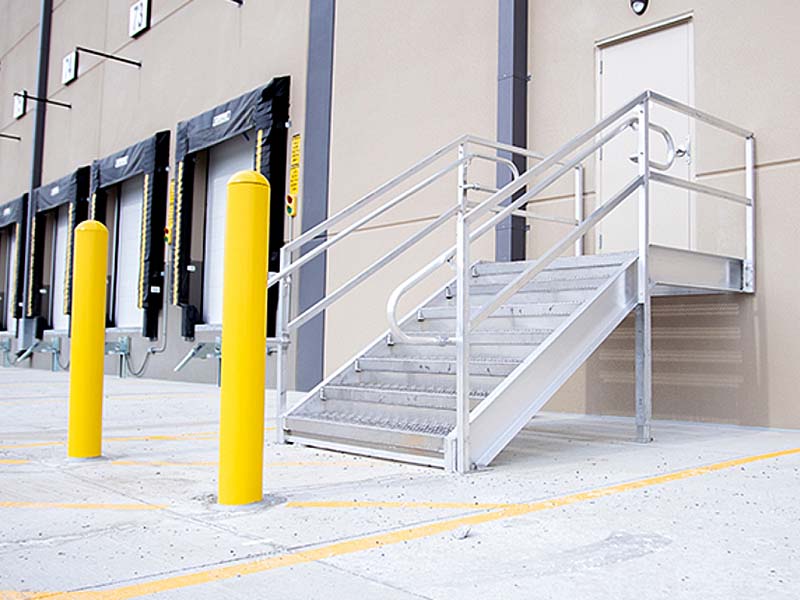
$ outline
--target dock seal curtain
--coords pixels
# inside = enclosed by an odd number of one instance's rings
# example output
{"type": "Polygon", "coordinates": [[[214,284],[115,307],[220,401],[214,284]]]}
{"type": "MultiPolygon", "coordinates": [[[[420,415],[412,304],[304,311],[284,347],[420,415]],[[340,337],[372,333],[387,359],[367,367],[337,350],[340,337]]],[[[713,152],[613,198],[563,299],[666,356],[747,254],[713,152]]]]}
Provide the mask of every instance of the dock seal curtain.
{"type": "MultiPolygon", "coordinates": [[[[89,166],[83,166],[70,174],[33,190],[29,209],[33,211],[31,235],[28,246],[30,256],[28,278],[29,276],[28,296],[25,301],[25,316],[29,318],[39,318],[40,324],[43,319],[40,290],[44,285],[43,278],[45,233],[44,229],[46,212],[68,204],[68,222],[66,252],[67,263],[65,273],[63,307],[53,307],[54,310],[62,310],[64,314],[71,314],[72,259],[74,246],[74,231],[76,226],[87,218],[90,170],[89,166]]],[[[41,329],[37,325],[37,333],[41,329]]]]}
{"type": "Polygon", "coordinates": [[[8,227],[14,240],[14,255],[10,257],[10,286],[8,292],[8,301],[13,304],[12,316],[18,319],[23,316],[23,292],[24,270],[24,259],[23,255],[24,247],[23,239],[25,228],[25,221],[28,202],[28,194],[25,194],[0,206],[0,231],[8,227]]]}
{"type": "Polygon", "coordinates": [[[143,311],[142,336],[156,341],[158,334],[158,317],[163,304],[164,284],[163,280],[164,258],[164,234],[168,197],[168,179],[170,131],[160,131],[153,136],[99,160],[93,161],[91,168],[90,202],[89,217],[105,222],[105,197],[109,188],[140,175],[144,176],[142,215],[140,229],[140,253],[139,262],[137,304],[143,311]]]}
{"type": "MultiPolygon", "coordinates": [[[[253,168],[265,176],[271,184],[272,203],[270,211],[269,271],[279,271],[279,250],[283,243],[284,216],[283,209],[287,145],[287,123],[289,116],[289,100],[290,78],[286,76],[273,79],[269,83],[222,104],[191,119],[178,123],[176,134],[176,185],[174,209],[173,284],[172,303],[182,307],[182,337],[194,339],[195,326],[202,320],[200,312],[203,274],[192,267],[190,260],[192,232],[192,204],[203,200],[193,198],[194,169],[197,153],[248,131],[254,132],[253,149],[253,168]]],[[[268,334],[272,335],[277,304],[277,294],[271,293],[268,298],[268,334]]]]}

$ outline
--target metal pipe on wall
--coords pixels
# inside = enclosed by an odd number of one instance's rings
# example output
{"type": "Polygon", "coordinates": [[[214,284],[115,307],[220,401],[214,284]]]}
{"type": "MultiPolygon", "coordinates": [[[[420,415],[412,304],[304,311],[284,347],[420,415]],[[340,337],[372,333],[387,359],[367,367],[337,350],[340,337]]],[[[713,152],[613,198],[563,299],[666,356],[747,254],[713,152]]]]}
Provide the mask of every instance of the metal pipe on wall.
{"type": "MultiPolygon", "coordinates": [[[[47,98],[48,92],[48,81],[52,16],[52,0],[41,0],[41,6],[38,53],[36,95],[40,98],[47,98]]],[[[34,123],[31,168],[31,181],[30,188],[31,192],[41,185],[47,104],[43,102],[36,102],[34,110],[34,123]]],[[[19,331],[18,348],[28,348],[34,343],[36,331],[36,318],[31,318],[24,314],[19,331]]],[[[30,248],[26,247],[30,244],[34,209],[32,205],[27,212],[26,224],[25,265],[25,273],[29,273],[31,256],[30,248]]],[[[24,281],[24,298],[29,296],[29,286],[34,284],[27,276],[24,281]]]]}

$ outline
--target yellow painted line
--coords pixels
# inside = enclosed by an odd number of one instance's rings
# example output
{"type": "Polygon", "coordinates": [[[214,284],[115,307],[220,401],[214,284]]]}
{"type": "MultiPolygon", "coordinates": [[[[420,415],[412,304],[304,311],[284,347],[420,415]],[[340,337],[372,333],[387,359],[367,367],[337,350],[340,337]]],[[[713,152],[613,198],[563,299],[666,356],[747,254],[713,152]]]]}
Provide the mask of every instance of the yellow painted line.
{"type": "Polygon", "coordinates": [[[448,502],[424,502],[402,501],[298,501],[296,502],[288,502],[285,506],[291,508],[389,508],[412,509],[416,508],[433,509],[489,510],[507,508],[520,505],[508,503],[448,502]]]}
{"type": "Polygon", "coordinates": [[[380,534],[366,536],[248,562],[212,568],[192,573],[114,588],[89,592],[43,594],[32,597],[39,598],[97,600],[124,600],[188,587],[317,561],[410,541],[449,532],[465,526],[472,526],[566,506],[639,489],[695,477],[751,463],[800,453],[800,447],[776,452],[752,456],[642,479],[533,503],[514,504],[506,508],[487,511],[380,534]]]}
{"type": "MultiPolygon", "coordinates": [[[[218,461],[148,461],[126,460],[116,460],[111,462],[112,465],[121,466],[162,466],[171,467],[196,466],[209,467],[219,465],[218,461]]],[[[274,462],[267,462],[263,465],[268,468],[275,467],[300,467],[323,466],[364,466],[370,466],[364,462],[364,464],[347,461],[278,461],[274,462]]]]}
{"type": "Polygon", "coordinates": [[[174,466],[178,467],[183,466],[199,466],[208,467],[218,465],[217,461],[187,461],[183,462],[177,461],[147,461],[125,460],[116,460],[109,463],[115,466],[174,466]]]}
{"type": "Polygon", "coordinates": [[[22,459],[0,459],[0,464],[15,465],[23,464],[27,464],[31,462],[30,460],[22,459]]]}
{"type": "Polygon", "coordinates": [[[64,445],[64,442],[55,441],[51,442],[35,442],[15,444],[10,444],[0,445],[0,449],[6,449],[33,448],[38,447],[57,446],[64,445]]]}
{"type": "MultiPolygon", "coordinates": [[[[119,442],[142,441],[169,441],[196,440],[215,439],[217,434],[214,432],[198,432],[193,433],[170,435],[149,435],[137,436],[107,437],[102,440],[105,442],[119,442]]],[[[49,441],[47,442],[36,442],[0,445],[0,449],[35,448],[35,447],[58,446],[66,445],[64,441],[49,441]]]]}
{"type": "Polygon", "coordinates": [[[69,503],[47,502],[4,501],[0,501],[0,508],[26,508],[49,509],[68,509],[91,510],[108,510],[139,511],[160,510],[167,507],[163,505],[137,504],[90,503],[69,503]]]}

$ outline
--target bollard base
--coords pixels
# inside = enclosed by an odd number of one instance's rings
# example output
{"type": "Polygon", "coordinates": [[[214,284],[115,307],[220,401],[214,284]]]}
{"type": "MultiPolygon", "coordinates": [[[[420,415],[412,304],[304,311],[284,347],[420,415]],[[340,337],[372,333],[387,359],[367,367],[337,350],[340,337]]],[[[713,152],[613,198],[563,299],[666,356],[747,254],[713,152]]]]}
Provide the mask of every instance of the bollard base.
{"type": "Polygon", "coordinates": [[[232,505],[234,504],[221,504],[217,502],[215,497],[214,503],[210,505],[212,510],[220,512],[247,512],[270,508],[287,502],[288,498],[275,495],[265,495],[260,501],[244,504],[232,505]]]}
{"type": "Polygon", "coordinates": [[[68,456],[65,460],[69,463],[75,463],[98,462],[102,462],[110,460],[104,456],[100,455],[101,456],[87,457],[74,457],[68,456]]]}

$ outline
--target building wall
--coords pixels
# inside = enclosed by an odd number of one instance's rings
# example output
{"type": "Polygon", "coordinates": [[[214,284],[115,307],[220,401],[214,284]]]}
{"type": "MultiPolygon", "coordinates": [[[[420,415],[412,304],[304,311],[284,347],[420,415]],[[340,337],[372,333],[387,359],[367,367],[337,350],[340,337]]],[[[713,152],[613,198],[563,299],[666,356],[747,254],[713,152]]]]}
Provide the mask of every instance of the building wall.
{"type": "MultiPolygon", "coordinates": [[[[531,0],[529,62],[533,78],[529,103],[530,145],[550,152],[596,120],[595,41],[691,11],[694,33],[695,103],[697,107],[755,132],[757,143],[757,293],[753,296],[716,296],[657,299],[654,303],[654,413],[656,417],[789,427],[800,427],[800,414],[794,401],[795,365],[800,357],[800,344],[791,325],[800,285],[792,274],[800,247],[796,233],[800,215],[796,189],[800,180],[800,123],[795,112],[800,100],[800,79],[791,76],[793,56],[800,54],[800,41],[794,31],[800,12],[799,4],[773,1],[759,3],[712,0],[653,0],[644,16],[636,17],[625,0],[616,2],[531,0]]],[[[631,414],[633,409],[633,331],[630,319],[604,344],[548,407],[597,413],[631,414]]],[[[743,147],[701,128],[696,137],[695,171],[699,181],[733,190],[743,190],[743,147]],[[732,172],[716,173],[733,166],[732,172]]],[[[712,251],[725,246],[724,233],[741,224],[741,214],[715,199],[697,198],[698,246],[712,251]]],[[[594,163],[588,163],[587,211],[595,207],[594,163]]],[[[552,240],[544,233],[530,243],[531,254],[540,251],[552,240]]],[[[572,206],[566,201],[553,210],[569,216],[572,206]]]]}
{"type": "MultiPolygon", "coordinates": [[[[48,97],[72,104],[73,109],[48,108],[44,154],[43,183],[47,182],[164,129],[172,131],[172,157],[176,122],[193,116],[282,75],[291,75],[290,114],[292,125],[288,136],[302,131],[305,111],[305,78],[309,4],[292,0],[262,0],[245,2],[241,7],[232,2],[199,0],[155,0],[152,4],[151,29],[134,39],[128,37],[128,3],[104,0],[55,0],[53,14],[48,97]],[[61,59],[77,45],[138,59],[143,65],[141,69],[81,54],[78,80],[65,87],[61,83],[61,59]]],[[[0,199],[10,199],[28,190],[33,120],[31,111],[17,122],[12,119],[11,92],[25,88],[34,94],[38,43],[39,3],[29,0],[2,0],[0,11],[3,29],[0,39],[0,130],[24,136],[23,143],[0,142],[0,199]]],[[[180,339],[180,311],[170,306],[167,353],[151,360],[147,377],[176,377],[171,369],[193,345],[180,339]]],[[[198,359],[177,376],[196,381],[215,381],[216,367],[198,359]]],[[[138,368],[150,343],[136,332],[108,330],[107,340],[130,334],[134,344],[132,362],[138,368]]],[[[219,331],[198,331],[197,341],[214,341],[219,331]]],[[[50,367],[49,355],[35,356],[34,367],[50,367]]],[[[116,357],[107,357],[107,372],[115,373],[119,366],[116,357]]],[[[65,339],[63,362],[68,355],[68,343],[65,339]]]]}
{"type": "MultiPolygon", "coordinates": [[[[464,132],[494,139],[496,127],[497,49],[497,2],[452,0],[411,2],[340,0],[336,9],[329,215],[337,212],[464,132]]],[[[389,294],[401,282],[454,242],[455,222],[451,222],[334,305],[327,314],[325,367],[328,374],[388,328],[384,311],[389,294]]],[[[330,292],[424,226],[456,202],[455,173],[375,221],[329,252],[327,285],[330,292]]],[[[405,312],[432,293],[449,275],[444,269],[409,295],[401,306],[405,312]]],[[[478,164],[471,170],[474,178],[488,184],[494,184],[494,168],[478,164]]],[[[491,258],[495,242],[488,235],[475,250],[477,257],[491,258]]],[[[443,166],[456,157],[452,155],[438,166],[443,166]]]]}

